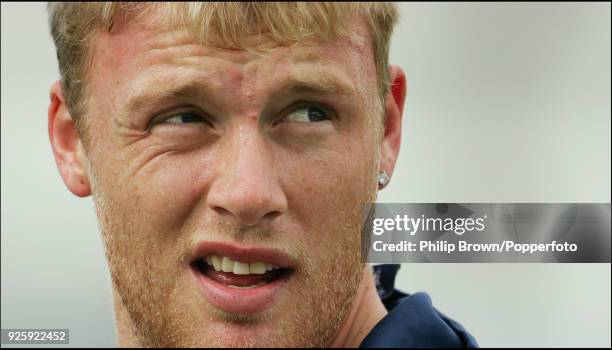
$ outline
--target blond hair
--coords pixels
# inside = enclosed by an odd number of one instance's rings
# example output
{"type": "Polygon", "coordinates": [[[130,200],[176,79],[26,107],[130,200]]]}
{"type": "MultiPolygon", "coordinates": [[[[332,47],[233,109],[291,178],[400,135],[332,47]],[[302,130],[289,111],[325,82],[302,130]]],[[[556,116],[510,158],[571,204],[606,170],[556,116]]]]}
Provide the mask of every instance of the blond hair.
{"type": "Polygon", "coordinates": [[[141,14],[146,10],[161,16],[170,23],[187,28],[200,38],[206,40],[210,31],[218,36],[227,46],[248,49],[241,39],[250,34],[264,34],[276,42],[285,45],[295,44],[301,40],[316,35],[325,39],[339,36],[350,32],[346,20],[350,14],[362,14],[368,22],[371,37],[380,98],[383,102],[390,84],[387,68],[391,33],[398,17],[396,5],[389,3],[295,2],[257,2],[151,3],[86,2],[78,3],[61,3],[49,3],[48,10],[51,33],[55,43],[65,100],[71,114],[79,127],[82,121],[81,117],[85,112],[85,102],[82,95],[86,87],[84,83],[91,59],[89,49],[92,39],[97,31],[110,31],[113,26],[113,20],[120,12],[141,14]]]}

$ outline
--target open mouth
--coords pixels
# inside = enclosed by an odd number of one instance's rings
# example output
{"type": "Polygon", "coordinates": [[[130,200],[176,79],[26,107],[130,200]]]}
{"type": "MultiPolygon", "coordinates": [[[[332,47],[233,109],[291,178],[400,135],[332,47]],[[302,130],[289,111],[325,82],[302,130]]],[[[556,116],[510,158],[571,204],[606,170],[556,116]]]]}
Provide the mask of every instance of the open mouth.
{"type": "Polygon", "coordinates": [[[291,274],[291,269],[279,267],[270,263],[262,262],[244,263],[230,259],[232,258],[215,255],[213,255],[197,260],[193,263],[193,267],[200,273],[206,277],[214,281],[230,288],[244,289],[257,288],[284,278],[291,274]]]}
{"type": "Polygon", "coordinates": [[[286,284],[293,276],[297,266],[296,260],[279,250],[259,247],[237,245],[232,243],[216,242],[203,242],[192,252],[191,269],[201,287],[202,293],[207,301],[214,307],[227,312],[239,314],[250,314],[263,311],[273,306],[284,292],[286,284]]]}

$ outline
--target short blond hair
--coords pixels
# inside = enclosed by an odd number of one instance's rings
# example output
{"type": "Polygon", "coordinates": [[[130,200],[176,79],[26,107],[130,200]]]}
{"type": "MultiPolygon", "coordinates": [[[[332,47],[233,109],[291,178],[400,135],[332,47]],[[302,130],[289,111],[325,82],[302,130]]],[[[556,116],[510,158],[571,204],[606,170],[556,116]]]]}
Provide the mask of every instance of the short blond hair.
{"type": "Polygon", "coordinates": [[[315,35],[325,38],[333,38],[350,32],[346,20],[350,14],[362,14],[368,22],[372,43],[379,93],[383,102],[389,87],[388,60],[391,35],[398,16],[397,6],[391,3],[299,2],[258,2],[148,3],[90,2],[74,3],[60,3],[48,3],[48,10],[51,33],[56,47],[62,85],[67,106],[76,123],[80,126],[85,109],[83,93],[86,87],[85,81],[91,59],[89,49],[92,39],[97,31],[110,31],[113,26],[113,20],[121,12],[142,13],[146,10],[152,10],[170,23],[187,28],[200,38],[205,40],[210,32],[218,36],[227,46],[248,49],[240,39],[250,34],[264,34],[276,42],[285,45],[295,44],[301,40],[315,35]]]}

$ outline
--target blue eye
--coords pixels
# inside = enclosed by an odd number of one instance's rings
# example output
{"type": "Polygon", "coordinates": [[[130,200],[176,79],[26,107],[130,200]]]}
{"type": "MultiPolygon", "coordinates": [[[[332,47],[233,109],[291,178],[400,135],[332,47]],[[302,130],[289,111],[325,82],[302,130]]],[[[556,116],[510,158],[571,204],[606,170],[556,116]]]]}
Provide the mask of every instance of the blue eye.
{"type": "Polygon", "coordinates": [[[186,113],[179,113],[167,118],[163,120],[163,123],[174,124],[194,123],[203,122],[203,118],[200,116],[194,113],[188,112],[184,112],[186,113]]]}
{"type": "Polygon", "coordinates": [[[287,121],[296,122],[318,122],[325,121],[330,119],[327,112],[321,108],[313,106],[308,107],[302,107],[295,110],[288,114],[285,118],[287,121]]]}

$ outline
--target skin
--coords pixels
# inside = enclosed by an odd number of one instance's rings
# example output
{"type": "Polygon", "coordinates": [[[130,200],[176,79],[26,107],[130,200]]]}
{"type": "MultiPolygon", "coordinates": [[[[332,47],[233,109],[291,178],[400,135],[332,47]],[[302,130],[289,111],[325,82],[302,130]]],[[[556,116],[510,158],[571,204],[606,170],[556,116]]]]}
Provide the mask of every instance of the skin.
{"type": "Polygon", "coordinates": [[[97,32],[92,46],[93,64],[87,76],[87,131],[79,134],[68,110],[59,81],[51,87],[49,112],[49,136],[58,168],[68,189],[81,198],[93,194],[112,279],[120,346],[357,346],[386,312],[377,295],[369,266],[360,262],[360,242],[361,204],[376,200],[378,170],[392,174],[400,147],[401,121],[406,88],[405,75],[399,67],[389,67],[392,86],[382,106],[378,95],[372,48],[365,20],[355,16],[352,20],[353,35],[324,41],[314,38],[292,47],[280,46],[261,36],[249,37],[250,47],[272,49],[264,55],[233,49],[200,45],[185,31],[168,31],[161,22],[135,26],[118,18],[111,33],[97,32]],[[279,249],[296,259],[298,266],[277,301],[268,309],[254,315],[234,315],[214,308],[202,295],[190,269],[189,255],[195,245],[203,240],[241,243],[279,249]],[[328,112],[329,119],[315,122],[302,119],[304,108],[310,108],[313,103],[328,112]],[[178,112],[198,113],[197,122],[177,124],[169,123],[178,112]],[[193,84],[176,96],[168,92],[187,82],[193,84]],[[295,80],[305,83],[295,89],[295,80]]]}

